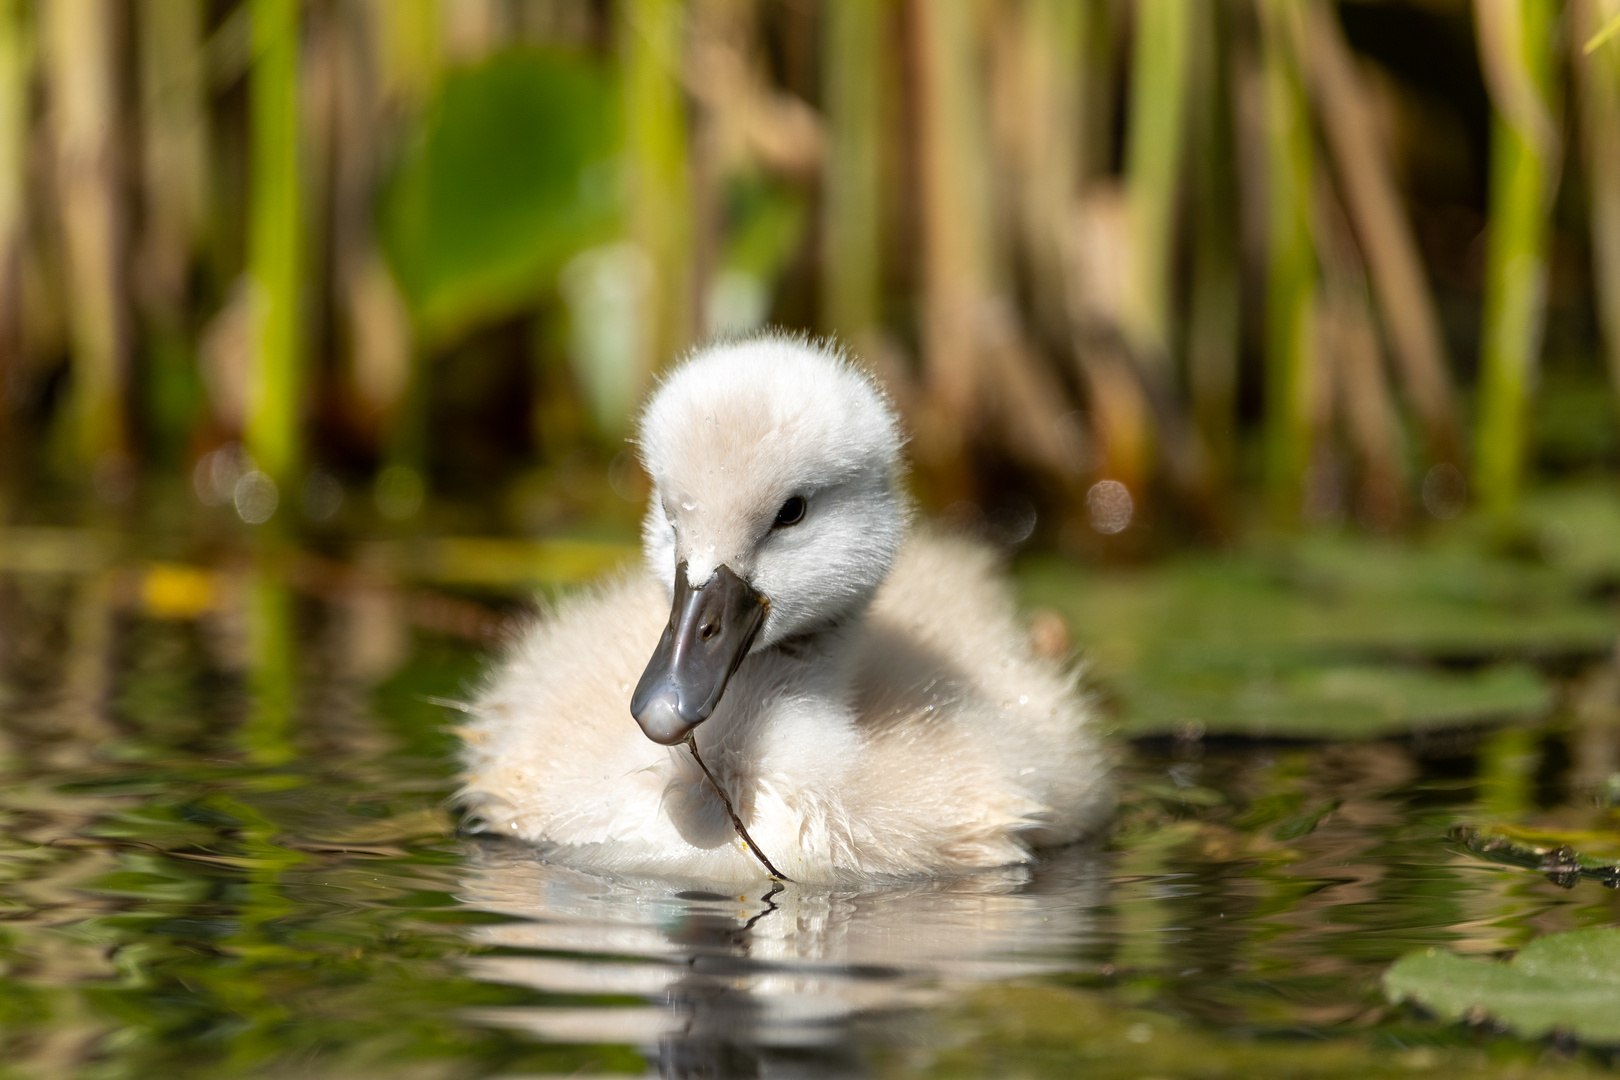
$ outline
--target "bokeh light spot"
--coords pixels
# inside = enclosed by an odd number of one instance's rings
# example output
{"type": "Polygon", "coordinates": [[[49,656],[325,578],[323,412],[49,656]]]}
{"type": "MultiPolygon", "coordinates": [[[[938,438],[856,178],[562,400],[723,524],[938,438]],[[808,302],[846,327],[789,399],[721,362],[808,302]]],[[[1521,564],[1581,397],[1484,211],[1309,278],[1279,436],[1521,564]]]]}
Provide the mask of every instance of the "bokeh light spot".
{"type": "Polygon", "coordinates": [[[1099,533],[1106,535],[1118,534],[1130,525],[1134,512],[1134,503],[1127,487],[1117,480],[1106,479],[1097,482],[1087,491],[1086,502],[1088,518],[1092,528],[1099,533]]]}

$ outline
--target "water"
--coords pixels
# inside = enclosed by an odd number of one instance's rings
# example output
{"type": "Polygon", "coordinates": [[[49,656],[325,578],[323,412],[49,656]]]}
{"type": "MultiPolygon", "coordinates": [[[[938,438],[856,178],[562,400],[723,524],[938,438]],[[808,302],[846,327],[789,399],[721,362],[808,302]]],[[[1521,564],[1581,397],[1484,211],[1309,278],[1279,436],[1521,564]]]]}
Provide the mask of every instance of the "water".
{"type": "Polygon", "coordinates": [[[227,556],[211,568],[90,558],[67,533],[12,552],[0,579],[0,1018],[0,1076],[37,1077],[946,1076],[1576,1075],[1609,1068],[1604,1051],[1514,1039],[1483,1025],[1446,1025],[1382,998],[1380,973],[1408,949],[1440,945],[1475,954],[1509,950],[1544,932],[1620,922],[1620,894],[1587,880],[1565,890],[1532,870],[1493,863],[1446,838],[1452,825],[1491,815],[1574,826],[1606,814],[1583,786],[1603,740],[1567,717],[1529,728],[1337,744],[1148,740],[1126,748],[1124,805],[1108,842],[1063,852],[1036,868],[861,892],[787,888],[720,895],[697,884],[606,879],[547,864],[513,843],[458,834],[449,810],[452,703],[477,679],[488,605],[390,585],[332,562],[227,556]]]}

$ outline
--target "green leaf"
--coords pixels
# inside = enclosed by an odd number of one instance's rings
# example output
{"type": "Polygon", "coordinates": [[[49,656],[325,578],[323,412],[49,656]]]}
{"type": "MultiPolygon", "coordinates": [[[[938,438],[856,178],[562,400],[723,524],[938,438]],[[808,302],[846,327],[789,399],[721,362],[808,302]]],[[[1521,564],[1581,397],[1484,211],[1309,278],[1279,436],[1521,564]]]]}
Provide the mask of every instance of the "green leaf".
{"type": "Polygon", "coordinates": [[[807,209],[803,195],[791,185],[754,176],[737,183],[729,196],[728,225],[723,262],[726,268],[746,273],[766,281],[773,281],[800,245],[806,225],[807,209]]]}
{"type": "Polygon", "coordinates": [[[1132,736],[1167,733],[1188,721],[1200,722],[1208,732],[1276,737],[1369,738],[1402,731],[1537,714],[1550,708],[1554,696],[1543,678],[1525,665],[1500,665],[1472,673],[1386,665],[1304,666],[1274,674],[1212,667],[1202,671],[1185,671],[1166,679],[1165,669],[1153,669],[1119,680],[1132,707],[1124,728],[1132,736]]]}
{"type": "Polygon", "coordinates": [[[1532,1048],[1499,1046],[1488,1055],[1472,1048],[1425,1043],[1403,1047],[1348,1033],[1320,1039],[1237,1037],[1151,1010],[1124,1005],[1114,996],[1057,986],[1002,984],[971,992],[947,1014],[950,1039],[944,1049],[912,1051],[906,1068],[891,1067],[878,1075],[958,1078],[990,1076],[1119,1078],[1174,1077],[1220,1080],[1235,1077],[1289,1077],[1298,1080],[1327,1080],[1414,1076],[1488,1078],[1603,1075],[1583,1062],[1538,1061],[1532,1048]]]}
{"type": "Polygon", "coordinates": [[[1585,1041],[1606,1044],[1620,1043],[1620,928],[1590,928],[1546,936],[1533,941],[1508,963],[1467,958],[1433,948],[1405,955],[1384,974],[1384,989],[1392,1001],[1411,1000],[1447,1019],[1489,1015],[1525,1038],[1564,1030],[1585,1041]]]}
{"type": "Polygon", "coordinates": [[[604,64],[560,52],[522,49],[499,54],[478,66],[448,75],[425,121],[420,140],[406,158],[384,198],[383,233],[390,259],[422,334],[430,340],[452,336],[477,322],[519,311],[552,286],[557,271],[575,253],[614,234],[619,212],[618,155],[622,137],[615,81],[604,64]]]}
{"type": "Polygon", "coordinates": [[[1163,734],[1192,722],[1213,733],[1362,739],[1420,728],[1531,716],[1548,710],[1555,699],[1547,682],[1527,661],[1601,654],[1611,648],[1620,626],[1614,607],[1601,597],[1620,575],[1613,535],[1620,526],[1620,492],[1605,484],[1556,489],[1529,499],[1525,508],[1538,527],[1522,550],[1505,551],[1489,531],[1470,523],[1401,545],[1347,536],[1308,536],[1228,554],[1189,554],[1150,567],[1085,569],[1053,559],[1031,561],[1019,569],[1022,598],[1027,604],[1055,606],[1068,618],[1095,680],[1113,692],[1129,735],[1163,734]]]}

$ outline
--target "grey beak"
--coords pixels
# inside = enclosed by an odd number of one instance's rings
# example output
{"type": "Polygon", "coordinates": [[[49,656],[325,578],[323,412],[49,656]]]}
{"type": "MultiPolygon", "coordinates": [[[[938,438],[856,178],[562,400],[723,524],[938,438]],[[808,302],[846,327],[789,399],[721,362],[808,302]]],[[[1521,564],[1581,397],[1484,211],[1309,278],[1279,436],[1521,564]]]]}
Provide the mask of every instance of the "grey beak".
{"type": "Polygon", "coordinates": [[[677,565],[671,617],[658,645],[631,698],[631,712],[649,740],[666,745],[676,745],[712,714],[729,680],[746,655],[763,622],[768,606],[766,599],[724,565],[705,582],[695,588],[688,583],[686,562],[677,565]]]}

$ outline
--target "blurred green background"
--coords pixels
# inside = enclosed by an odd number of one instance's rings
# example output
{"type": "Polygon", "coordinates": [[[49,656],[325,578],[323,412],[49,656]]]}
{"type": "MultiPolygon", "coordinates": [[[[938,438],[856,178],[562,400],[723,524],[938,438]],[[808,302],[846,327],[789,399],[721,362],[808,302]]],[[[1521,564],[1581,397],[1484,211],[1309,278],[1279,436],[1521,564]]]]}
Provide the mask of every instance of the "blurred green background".
{"type": "Polygon", "coordinates": [[[1511,532],[1527,485],[1573,473],[1611,476],[1620,454],[1620,5],[1614,0],[1219,0],[3,0],[0,14],[0,506],[13,522],[186,516],[203,503],[278,531],[408,529],[538,535],[627,525],[643,488],[624,441],[649,381],[692,345],[769,326],[838,338],[881,375],[907,418],[922,504],[996,538],[1115,559],[1238,536],[1257,525],[1404,532],[1474,507],[1511,532]]]}
{"type": "MultiPolygon", "coordinates": [[[[687,348],[769,327],[837,339],[885,382],[911,433],[912,485],[924,512],[1006,549],[1037,652],[1074,658],[1120,751],[1121,808],[1096,866],[1030,888],[1098,929],[1040,948],[1063,982],[988,986],[928,1014],[949,1045],[930,1058],[904,1036],[883,1075],[1264,1075],[1589,1075],[1614,1066],[1615,963],[1620,937],[1620,78],[1620,0],[17,0],[0,0],[0,952],[0,1076],[461,1076],[639,1069],[654,1059],[629,1027],[509,1030],[510,1016],[642,1017],[659,998],[488,974],[521,957],[557,960],[474,929],[585,918],[576,972],[628,970],[618,899],[658,923],[653,957],[744,957],[782,924],[699,893],[607,892],[569,915],[522,852],[505,895],[545,896],[543,906],[480,908],[484,858],[450,815],[456,712],[536,602],[633,559],[646,482],[626,441],[644,392],[687,348]],[[1511,966],[1483,959],[1533,942],[1511,966]]],[[[684,1001],[749,1055],[782,997],[781,967],[746,991],[729,959],[668,1000],[702,1048],[684,1001]]],[[[833,1033],[842,1046],[895,1029],[886,1004],[833,1033]]],[[[858,942],[869,909],[844,904],[832,930],[858,942]]],[[[834,953],[866,994],[890,975],[834,953]]]]}

